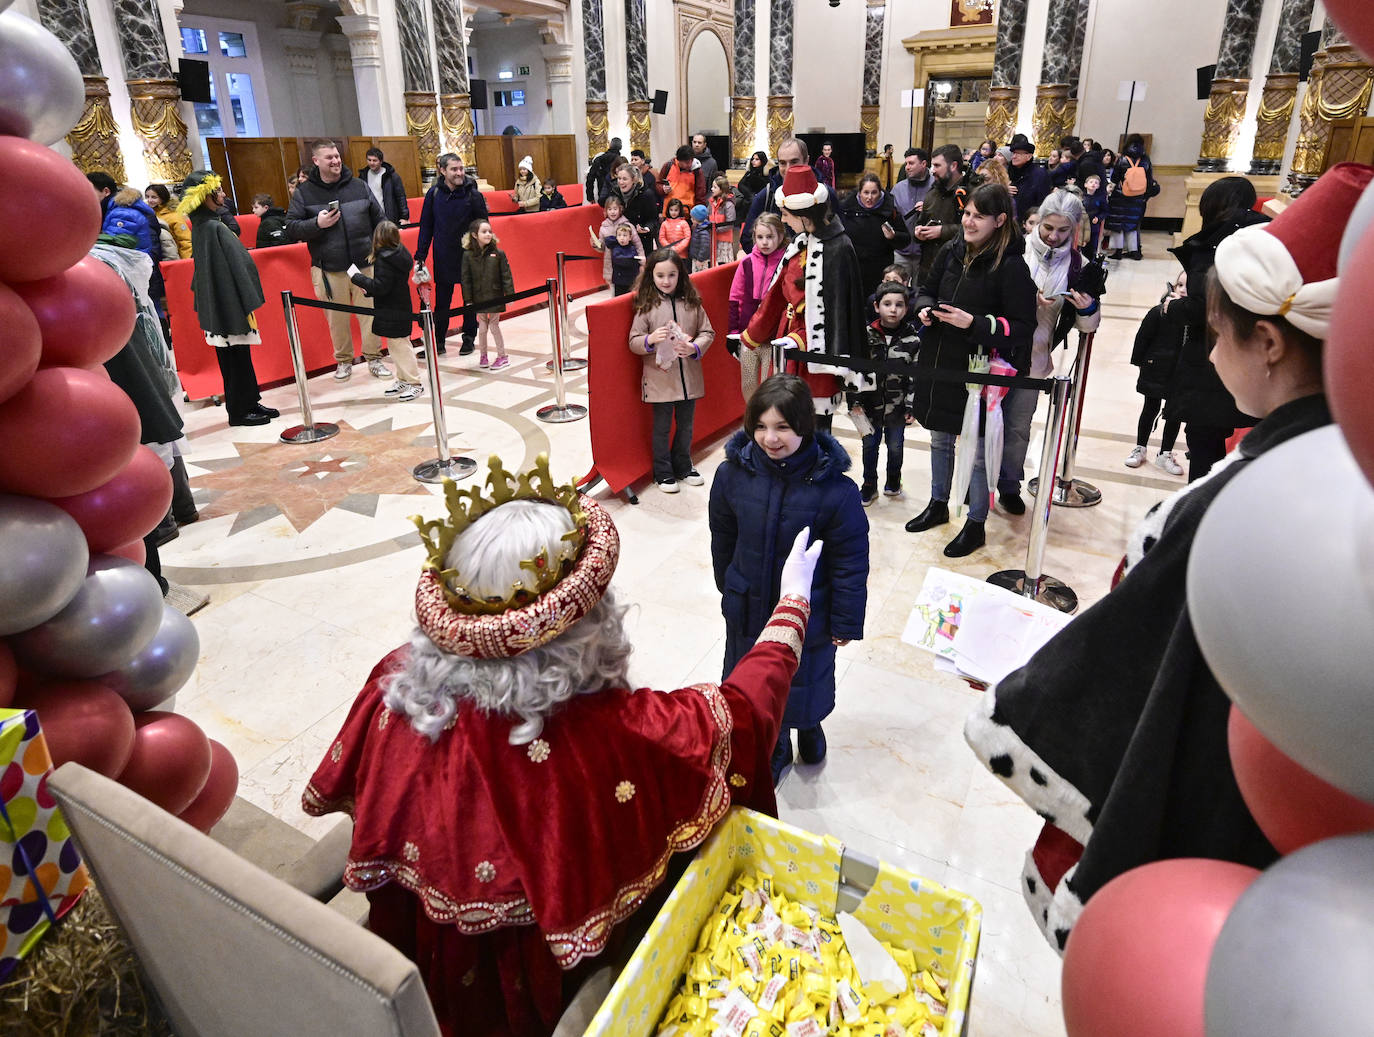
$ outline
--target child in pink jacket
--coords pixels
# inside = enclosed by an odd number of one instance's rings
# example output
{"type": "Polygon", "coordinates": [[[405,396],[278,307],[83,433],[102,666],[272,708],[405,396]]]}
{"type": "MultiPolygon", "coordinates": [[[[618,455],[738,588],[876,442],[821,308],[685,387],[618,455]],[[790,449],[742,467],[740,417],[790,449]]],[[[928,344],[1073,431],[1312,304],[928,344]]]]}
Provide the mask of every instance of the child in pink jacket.
{"type": "MultiPolygon", "coordinates": [[[[773,213],[763,213],[754,222],[753,249],[741,261],[734,276],[729,295],[729,333],[736,336],[747,327],[772,281],[784,254],[785,233],[781,219],[773,213]]],[[[738,357],[741,365],[742,393],[746,404],[762,381],[772,374],[772,358],[767,345],[756,350],[740,343],[738,357]]],[[[730,347],[733,352],[735,347],[733,338],[730,347]]]]}

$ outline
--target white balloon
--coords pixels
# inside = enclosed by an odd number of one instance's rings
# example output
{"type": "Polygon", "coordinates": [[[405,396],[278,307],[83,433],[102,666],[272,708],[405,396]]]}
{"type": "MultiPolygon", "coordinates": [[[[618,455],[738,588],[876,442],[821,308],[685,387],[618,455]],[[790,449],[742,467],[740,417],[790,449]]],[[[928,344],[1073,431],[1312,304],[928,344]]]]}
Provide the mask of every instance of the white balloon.
{"type": "MultiPolygon", "coordinates": [[[[84,81],[75,60],[58,38],[35,22],[12,10],[0,12],[0,133],[28,138],[44,145],[54,144],[73,128],[82,115],[85,101],[84,81]]],[[[7,5],[0,0],[0,9],[7,5]]]]}
{"type": "Polygon", "coordinates": [[[1252,722],[1278,748],[1318,776],[1360,798],[1374,803],[1374,568],[1374,490],[1360,472],[1337,426],[1332,425],[1299,436],[1256,459],[1217,496],[1200,524],[1191,552],[1187,580],[1188,607],[1199,645],[1219,684],[1252,722]]]}
{"type": "Polygon", "coordinates": [[[1350,257],[1374,219],[1374,180],[1366,187],[1352,211],[1343,234],[1338,253],[1337,271],[1344,274],[1350,257]]]}

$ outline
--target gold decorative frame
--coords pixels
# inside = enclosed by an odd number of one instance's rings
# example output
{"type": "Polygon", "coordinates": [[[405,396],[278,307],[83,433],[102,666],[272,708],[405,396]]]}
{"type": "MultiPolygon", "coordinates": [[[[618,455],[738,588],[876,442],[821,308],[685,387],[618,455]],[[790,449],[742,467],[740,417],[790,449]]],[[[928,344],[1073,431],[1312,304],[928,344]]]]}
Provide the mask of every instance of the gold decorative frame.
{"type": "Polygon", "coordinates": [[[719,39],[725,54],[727,74],[725,97],[732,97],[735,79],[734,56],[734,12],[732,0],[675,0],[674,5],[676,24],[675,38],[677,46],[677,87],[680,100],[678,109],[679,139],[685,142],[698,129],[688,125],[687,96],[687,75],[688,59],[693,45],[701,32],[711,32],[719,39]]]}
{"type": "Polygon", "coordinates": [[[119,141],[119,129],[113,117],[107,80],[101,76],[84,76],[85,102],[81,118],[65,137],[72,150],[73,161],[83,173],[105,171],[120,184],[126,182],[127,176],[119,141]]]}
{"type": "MultiPolygon", "coordinates": [[[[902,40],[903,47],[914,57],[913,89],[924,94],[929,79],[947,77],[991,76],[994,65],[996,38],[995,26],[981,26],[923,31],[902,40]]],[[[909,146],[915,146],[918,142],[914,138],[909,141],[909,146]]]]}

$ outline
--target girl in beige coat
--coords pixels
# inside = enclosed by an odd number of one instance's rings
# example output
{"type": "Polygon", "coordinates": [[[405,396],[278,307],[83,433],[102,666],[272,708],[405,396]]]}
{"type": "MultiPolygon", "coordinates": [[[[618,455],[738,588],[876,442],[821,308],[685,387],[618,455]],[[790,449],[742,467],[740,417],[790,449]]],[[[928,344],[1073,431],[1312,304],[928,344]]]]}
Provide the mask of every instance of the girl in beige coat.
{"type": "Polygon", "coordinates": [[[649,254],[646,276],[641,276],[634,297],[634,317],[628,343],[631,351],[643,357],[642,399],[653,406],[653,473],[656,484],[664,493],[677,493],[680,481],[693,486],[703,485],[704,479],[695,469],[690,458],[695,401],[705,394],[701,358],[714,339],[714,331],[690,277],[685,260],[668,247],[649,254]]]}

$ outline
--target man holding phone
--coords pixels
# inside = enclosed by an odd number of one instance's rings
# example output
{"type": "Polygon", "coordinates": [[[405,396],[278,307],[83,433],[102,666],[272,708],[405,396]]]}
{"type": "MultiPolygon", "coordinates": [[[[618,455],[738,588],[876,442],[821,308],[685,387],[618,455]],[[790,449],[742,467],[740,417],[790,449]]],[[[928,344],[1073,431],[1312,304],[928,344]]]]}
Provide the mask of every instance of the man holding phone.
{"type": "MultiPolygon", "coordinates": [[[[371,299],[349,279],[348,269],[355,264],[368,278],[373,274],[369,258],[373,228],[386,217],[370,188],[344,165],[335,141],[319,140],[312,144],[311,157],[314,167],[309,176],[298,184],[287,214],[287,239],[306,242],[311,256],[311,278],[317,299],[353,306],[371,308],[371,299]]],[[[354,354],[349,313],[329,310],[326,314],[336,362],[335,378],[342,381],[351,377],[354,354]]],[[[381,380],[393,377],[383,361],[381,343],[373,332],[371,317],[358,316],[363,352],[370,373],[381,380]]]]}
{"type": "Polygon", "coordinates": [[[932,183],[923,200],[920,214],[912,233],[921,245],[920,269],[918,283],[923,283],[942,245],[961,233],[962,216],[968,191],[967,181],[964,174],[962,153],[956,145],[945,145],[933,151],[930,168],[932,183]]]}

